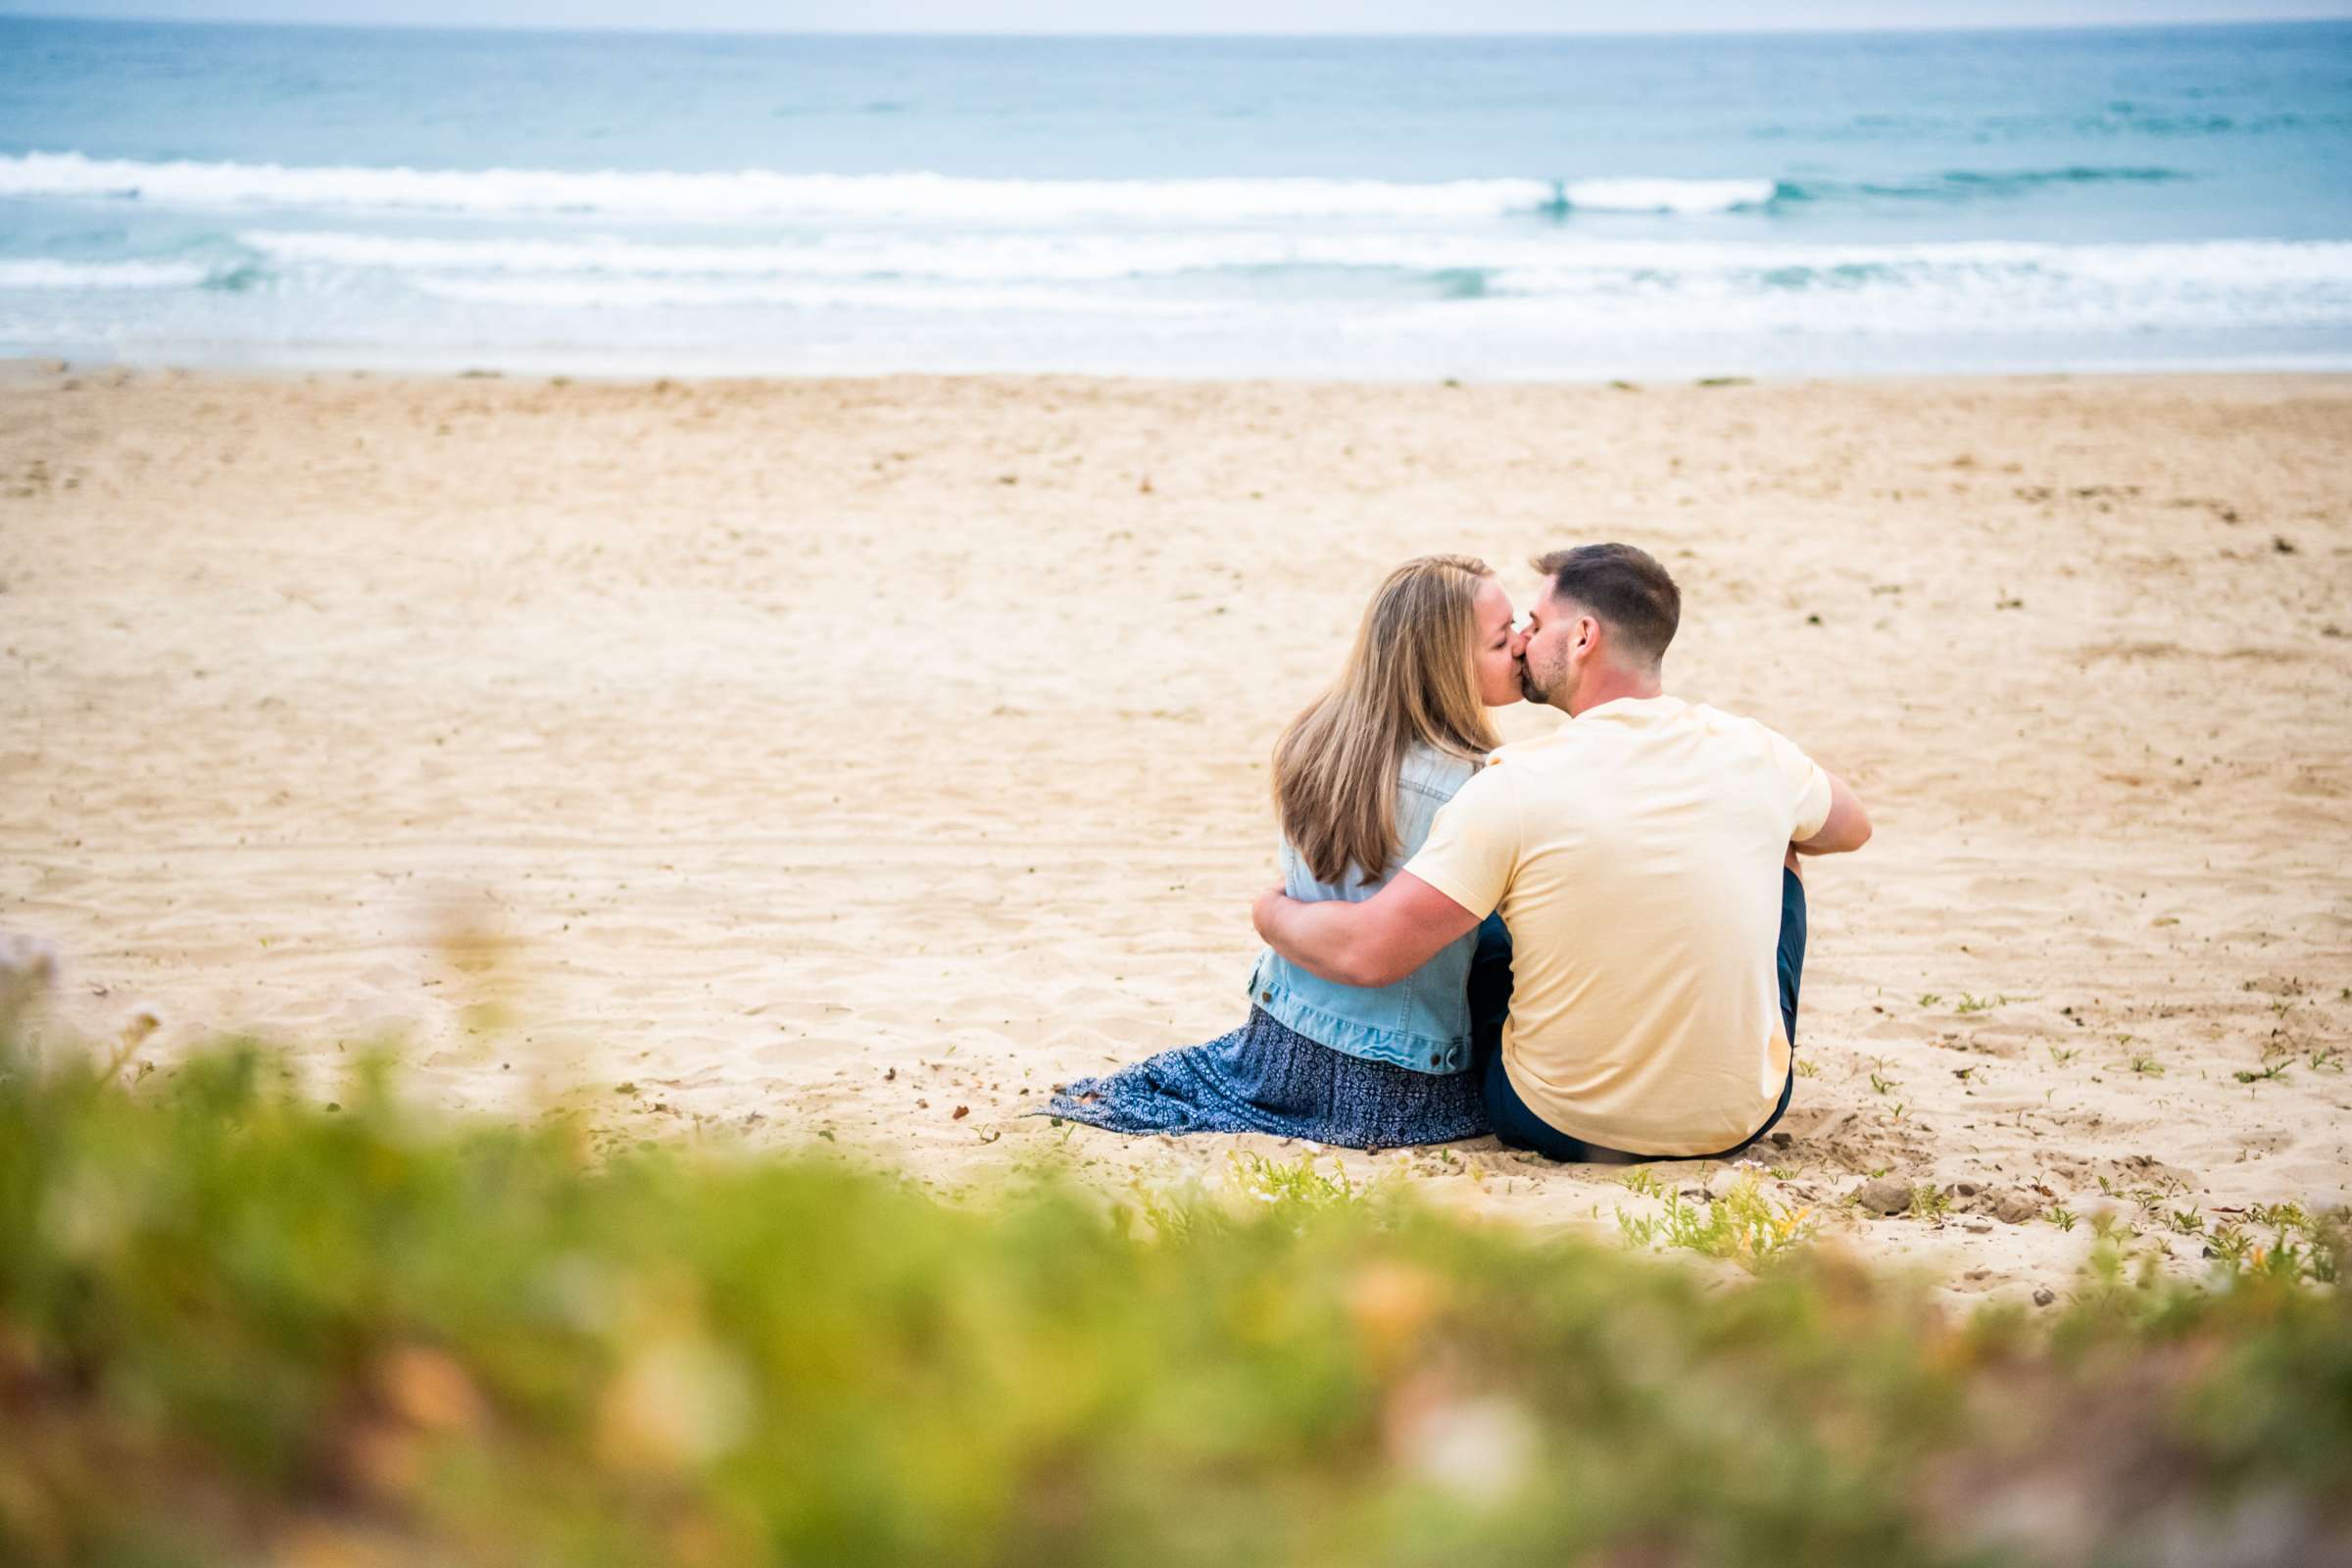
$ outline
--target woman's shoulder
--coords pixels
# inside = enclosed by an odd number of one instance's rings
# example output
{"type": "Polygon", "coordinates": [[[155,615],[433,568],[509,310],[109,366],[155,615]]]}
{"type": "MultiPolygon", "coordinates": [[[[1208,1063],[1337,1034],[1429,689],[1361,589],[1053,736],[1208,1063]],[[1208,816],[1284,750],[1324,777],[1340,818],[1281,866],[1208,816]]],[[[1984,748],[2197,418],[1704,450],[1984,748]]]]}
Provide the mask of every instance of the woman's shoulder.
{"type": "Polygon", "coordinates": [[[1424,743],[1411,748],[1399,761],[1398,789],[1436,797],[1441,800],[1450,799],[1480,768],[1478,762],[1443,752],[1424,743]]]}

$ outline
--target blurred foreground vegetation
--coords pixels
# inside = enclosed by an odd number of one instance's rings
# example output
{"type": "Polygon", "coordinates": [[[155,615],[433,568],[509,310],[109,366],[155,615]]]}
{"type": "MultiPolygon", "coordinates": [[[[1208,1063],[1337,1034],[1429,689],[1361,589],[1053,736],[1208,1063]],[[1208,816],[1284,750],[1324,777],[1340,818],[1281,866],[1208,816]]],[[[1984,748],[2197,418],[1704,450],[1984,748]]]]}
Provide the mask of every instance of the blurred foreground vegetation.
{"type": "Polygon", "coordinates": [[[0,1562],[151,1564],[1876,1563],[2289,1562],[2352,1553],[2352,1326],[2342,1295],[2286,1271],[2233,1270],[2197,1290],[2092,1272],[2064,1305],[1954,1319],[1837,1259],[1805,1253],[1736,1285],[1613,1249],[1479,1227],[1288,1166],[1248,1166],[1226,1192],[1123,1202],[1033,1171],[954,1203],[841,1158],[649,1148],[598,1158],[577,1124],[436,1123],[406,1110],[379,1070],[328,1107],[297,1097],[267,1054],[227,1047],[127,1090],[86,1063],[41,1067],[0,1039],[0,1562]]]}

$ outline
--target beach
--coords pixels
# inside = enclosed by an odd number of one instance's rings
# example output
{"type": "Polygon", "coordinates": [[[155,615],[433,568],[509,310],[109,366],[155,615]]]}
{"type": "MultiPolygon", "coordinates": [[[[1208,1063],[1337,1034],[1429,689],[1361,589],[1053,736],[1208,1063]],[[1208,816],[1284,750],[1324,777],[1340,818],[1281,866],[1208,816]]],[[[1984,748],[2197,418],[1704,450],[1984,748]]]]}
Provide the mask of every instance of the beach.
{"type": "MultiPolygon", "coordinates": [[[[1105,1192],[1216,1177],[1237,1146],[1295,1159],[1305,1148],[1256,1139],[1128,1140],[1033,1116],[1054,1084],[1234,1027],[1255,950],[1248,904],[1274,875],[1266,760],[1280,727],[1337,668],[1368,591],[1396,561],[1432,550],[1484,555],[1524,606],[1539,550],[1616,537],[1654,551],[1684,586],[1668,690],[1769,721],[1857,786],[1878,826],[1862,855],[1813,864],[1795,1103],[1755,1177],[1865,1259],[1929,1272],[1956,1298],[2064,1290],[2109,1208],[2160,1234],[2140,1194],[2221,1223],[2249,1205],[2352,1200],[2352,378],[2288,374],[1550,386],[1165,381],[1054,377],[662,381],[117,370],[22,360],[0,377],[0,928],[52,942],[64,964],[50,1034],[109,1042],[154,1011],[125,1076],[148,1079],[222,1032],[278,1041],[322,1100],[370,1045],[393,1042],[426,1103],[511,1117],[568,1107],[618,1136],[834,1148],[954,1192],[1019,1164],[1061,1161],[1105,1192]],[[1844,1201],[1875,1177],[1933,1190],[1950,1211],[1871,1216],[1844,1201]]],[[[1482,1141],[1438,1151],[1320,1156],[1498,1220],[1614,1235],[1618,1215],[1657,1212],[1610,1168],[1550,1166],[1482,1141]]],[[[1718,1166],[1661,1164],[1669,1188],[1723,1181],[1718,1166]]],[[[1505,736],[1540,734],[1557,715],[1516,709],[1505,736]]]]}

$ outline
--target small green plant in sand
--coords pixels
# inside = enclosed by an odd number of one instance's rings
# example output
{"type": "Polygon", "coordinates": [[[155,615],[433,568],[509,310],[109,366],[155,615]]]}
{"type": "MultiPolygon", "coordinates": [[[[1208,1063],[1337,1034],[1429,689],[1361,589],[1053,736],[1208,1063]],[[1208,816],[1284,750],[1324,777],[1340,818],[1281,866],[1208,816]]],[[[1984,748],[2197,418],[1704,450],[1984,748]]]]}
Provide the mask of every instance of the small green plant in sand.
{"type": "MultiPolygon", "coordinates": [[[[2216,1278],[2227,1280],[2253,1273],[2311,1284],[2331,1285],[2337,1282],[2339,1265],[2347,1245],[2344,1215],[2315,1215],[2299,1202],[2254,1203],[2239,1209],[2219,1209],[2211,1221],[2198,1207],[2143,1208],[2162,1235],[2195,1242],[2216,1278]]],[[[2128,1241],[2137,1236],[2134,1228],[2112,1223],[2102,1227],[2096,1218],[2092,1224],[2103,1240],[2128,1241]]]]}
{"type": "Polygon", "coordinates": [[[1931,1182],[1914,1183],[1910,1212],[1918,1218],[1939,1221],[1948,1215],[1951,1204],[1950,1196],[1931,1182]]]}
{"type": "Polygon", "coordinates": [[[2157,1218],[2167,1200],[2184,1195],[2188,1190],[2187,1183],[2178,1175],[2164,1172],[2146,1184],[2128,1186],[2103,1174],[2096,1177],[2101,1192],[2107,1196],[2126,1199],[2137,1206],[2146,1218],[2157,1218]]]}
{"type": "Polygon", "coordinates": [[[2256,1243],[2239,1224],[2224,1222],[2214,1225],[2204,1235],[2206,1250],[2225,1271],[2239,1271],[2245,1267],[2249,1253],[2256,1243]]]}
{"type": "Polygon", "coordinates": [[[1250,1152],[1237,1151],[1230,1156],[1228,1178],[1235,1190],[1247,1200],[1312,1213],[1338,1205],[1363,1201],[1379,1183],[1355,1184],[1339,1161],[1334,1159],[1328,1174],[1318,1168],[1313,1155],[1301,1154],[1296,1161],[1278,1161],[1250,1152]]]}
{"type": "Polygon", "coordinates": [[[1621,1185],[1638,1196],[1656,1198],[1665,1197],[1667,1190],[1650,1166],[1637,1166],[1628,1171],[1621,1179],[1621,1185]]]}
{"type": "Polygon", "coordinates": [[[2263,1273],[2291,1283],[2307,1282],[2331,1287],[2340,1284],[2339,1260],[2341,1255],[2341,1246],[2317,1247],[2308,1240],[2281,1237],[2272,1245],[2254,1247],[2244,1261],[2247,1271],[2263,1273]]]}
{"type": "Polygon", "coordinates": [[[2132,1073],[2145,1076],[2163,1076],[2166,1071],[2165,1066],[2152,1056],[2144,1054],[2134,1054],[2130,1058],[2129,1067],[2132,1073]]]}
{"type": "Polygon", "coordinates": [[[1730,1259],[1754,1272],[1781,1261],[1813,1237],[1812,1207],[1788,1208],[1765,1195],[1752,1177],[1742,1177],[1719,1196],[1704,1203],[1687,1202],[1677,1191],[1666,1194],[1664,1213],[1653,1216],[1632,1215],[1618,1209],[1621,1238],[1629,1248],[1684,1249],[1707,1257],[1730,1259]]]}
{"type": "Polygon", "coordinates": [[[2078,1220],[2078,1216],[2070,1209],[2062,1204],[2054,1204],[2045,1212],[2045,1218],[2063,1232],[2072,1232],[2078,1220]]]}
{"type": "Polygon", "coordinates": [[[2053,1064],[2063,1067],[2073,1062],[2081,1054],[2081,1048],[2064,1048],[2052,1046],[2047,1049],[2053,1064]]]}
{"type": "Polygon", "coordinates": [[[2344,1215],[2315,1216],[2299,1203],[2288,1201],[2272,1204],[2249,1204],[2243,1214],[2244,1224],[2271,1232],[2269,1242],[2251,1241],[2234,1258],[2243,1267],[2265,1270],[2283,1278],[2307,1280],[2331,1286],[2338,1283],[2340,1261],[2349,1242],[2344,1215]]]}
{"type": "MultiPolygon", "coordinates": [[[[2225,1219],[2207,1229],[2196,1210],[2175,1211],[2172,1228],[2200,1240],[2209,1289],[2236,1293],[2256,1286],[2334,1289],[2340,1281],[2341,1260],[2352,1238],[2347,1236],[2343,1213],[2316,1219],[2296,1204],[2251,1205],[2243,1212],[2244,1223],[2225,1219]]],[[[2175,1255],[2170,1241],[2162,1236],[2144,1246],[2136,1229],[2111,1214],[2092,1218],[2097,1238],[2086,1266],[2090,1289],[2077,1295],[2077,1306],[2087,1315],[2131,1315],[2164,1295],[2165,1261],[2175,1255]]]]}
{"type": "Polygon", "coordinates": [[[1152,1236],[1167,1238],[1190,1236],[1204,1223],[1217,1224],[1229,1210],[1264,1211],[1267,1217],[1290,1223],[1338,1207],[1375,1208],[1396,1194],[1391,1171],[1364,1182],[1351,1180],[1343,1164],[1334,1158],[1327,1173],[1308,1152],[1293,1160],[1276,1160],[1250,1151],[1235,1151],[1228,1157],[1221,1187],[1210,1187],[1196,1175],[1176,1180],[1150,1177],[1130,1185],[1130,1202],[1113,1205],[1112,1218],[1124,1230],[1132,1230],[1138,1218],[1152,1236]]]}
{"type": "Polygon", "coordinates": [[[2250,1266],[2288,1281],[2305,1281],[2333,1288],[2341,1284],[2341,1263],[2347,1245],[2352,1243],[2340,1218],[2332,1222],[2304,1221],[2292,1227],[2281,1227],[2269,1246],[2257,1249],[2248,1259],[2250,1266]]]}

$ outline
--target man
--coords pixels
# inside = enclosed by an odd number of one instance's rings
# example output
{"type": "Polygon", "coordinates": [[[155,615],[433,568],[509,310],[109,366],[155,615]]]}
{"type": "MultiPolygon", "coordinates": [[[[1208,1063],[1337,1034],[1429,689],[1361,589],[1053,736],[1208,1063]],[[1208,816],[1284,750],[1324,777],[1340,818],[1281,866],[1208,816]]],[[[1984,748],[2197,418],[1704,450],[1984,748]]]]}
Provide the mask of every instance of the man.
{"type": "Polygon", "coordinates": [[[1483,1096],[1498,1138],[1562,1160],[1729,1156],[1763,1135],[1786,1110],[1793,1085],[1792,1037],[1805,933],[1805,901],[1795,856],[1851,852],[1869,839],[1869,820],[1853,791],[1765,725],[1663,695],[1662,659],[1679,623],[1680,591],[1656,560],[1630,545],[1602,544],[1556,552],[1534,563],[1546,581],[1527,631],[1523,692],[1571,715],[1552,736],[1502,747],[1439,814],[1424,848],[1368,902],[1300,903],[1269,891],[1253,911],[1260,936],[1289,959],[1335,981],[1373,987],[1397,980],[1495,911],[1510,933],[1508,1017],[1493,1004],[1477,1009],[1483,1096]]]}

